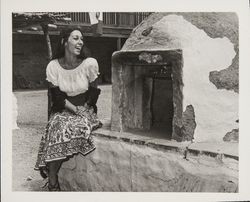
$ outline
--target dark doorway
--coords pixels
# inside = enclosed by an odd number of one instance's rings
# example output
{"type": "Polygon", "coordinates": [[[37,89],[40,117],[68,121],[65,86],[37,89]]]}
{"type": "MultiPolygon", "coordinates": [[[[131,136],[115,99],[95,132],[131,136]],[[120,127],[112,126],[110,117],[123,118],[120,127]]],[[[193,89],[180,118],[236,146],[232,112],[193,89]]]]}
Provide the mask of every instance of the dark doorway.
{"type": "Polygon", "coordinates": [[[173,91],[172,80],[168,80],[164,78],[155,78],[153,83],[152,106],[151,112],[152,114],[152,129],[157,129],[160,131],[164,131],[170,134],[171,136],[172,132],[172,128],[173,112],[173,91]]]}
{"type": "Polygon", "coordinates": [[[173,92],[172,71],[172,67],[164,65],[157,65],[148,67],[145,76],[147,83],[147,89],[143,89],[152,95],[148,96],[144,96],[144,99],[148,99],[143,103],[150,103],[150,107],[149,111],[147,111],[151,114],[147,117],[151,119],[148,123],[151,126],[148,126],[149,132],[153,133],[158,136],[166,138],[171,138],[172,132],[172,125],[174,109],[173,108],[173,92]]]}
{"type": "Polygon", "coordinates": [[[182,77],[182,50],[169,50],[167,51],[140,51],[118,52],[112,55],[112,77],[113,81],[112,90],[112,107],[111,130],[118,131],[138,131],[143,135],[168,139],[175,139],[183,111],[182,107],[183,97],[182,90],[183,86],[182,77]]]}

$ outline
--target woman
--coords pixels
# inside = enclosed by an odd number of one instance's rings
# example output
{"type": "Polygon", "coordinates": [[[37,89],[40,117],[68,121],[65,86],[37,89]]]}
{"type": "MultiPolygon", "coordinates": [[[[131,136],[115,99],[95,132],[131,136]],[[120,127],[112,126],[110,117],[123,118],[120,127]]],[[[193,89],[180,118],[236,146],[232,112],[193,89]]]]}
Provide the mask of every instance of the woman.
{"type": "Polygon", "coordinates": [[[46,70],[47,79],[49,83],[49,92],[51,92],[52,104],[50,115],[45,134],[42,138],[39,149],[37,162],[35,168],[36,170],[40,170],[42,175],[46,174],[49,178],[49,186],[48,187],[50,191],[60,191],[57,174],[63,160],[67,160],[71,156],[78,153],[85,155],[94,150],[95,148],[92,138],[91,133],[96,128],[101,127],[101,123],[97,118],[96,113],[97,111],[96,104],[100,91],[97,87],[97,79],[99,72],[98,63],[94,58],[88,57],[83,40],[83,34],[79,28],[65,30],[61,33],[61,37],[56,56],[49,63],[46,70]]]}

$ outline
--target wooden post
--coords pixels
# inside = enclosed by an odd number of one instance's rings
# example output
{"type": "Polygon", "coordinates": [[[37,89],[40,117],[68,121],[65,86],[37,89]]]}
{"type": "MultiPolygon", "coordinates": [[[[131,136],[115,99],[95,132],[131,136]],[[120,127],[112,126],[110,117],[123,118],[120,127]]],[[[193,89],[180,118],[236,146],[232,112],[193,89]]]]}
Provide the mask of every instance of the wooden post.
{"type": "Polygon", "coordinates": [[[116,13],[116,26],[119,27],[120,25],[120,13],[116,13]]]}
{"type": "Polygon", "coordinates": [[[118,52],[121,48],[121,38],[117,38],[117,50],[118,52]]]}
{"type": "MultiPolygon", "coordinates": [[[[53,54],[52,55],[52,50],[51,43],[48,31],[48,24],[41,24],[41,26],[43,30],[47,46],[48,60],[49,62],[52,58],[53,54]]],[[[48,95],[48,121],[51,113],[52,101],[52,99],[50,89],[48,87],[47,97],[48,95]]]]}
{"type": "Polygon", "coordinates": [[[46,42],[47,46],[48,60],[50,61],[52,58],[52,50],[51,43],[48,31],[48,24],[41,24],[41,28],[42,27],[46,42]]]}

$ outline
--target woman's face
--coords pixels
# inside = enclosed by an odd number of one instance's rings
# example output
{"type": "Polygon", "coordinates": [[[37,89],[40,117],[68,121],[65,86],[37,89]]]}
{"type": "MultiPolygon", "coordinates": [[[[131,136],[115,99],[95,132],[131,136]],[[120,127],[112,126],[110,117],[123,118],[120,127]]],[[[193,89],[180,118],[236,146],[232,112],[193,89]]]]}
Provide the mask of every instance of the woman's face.
{"type": "Polygon", "coordinates": [[[83,37],[80,31],[78,30],[74,30],[74,32],[73,30],[68,38],[68,40],[65,44],[65,51],[66,51],[72,54],[76,55],[80,55],[81,51],[82,48],[84,44],[83,41],[83,37]]]}

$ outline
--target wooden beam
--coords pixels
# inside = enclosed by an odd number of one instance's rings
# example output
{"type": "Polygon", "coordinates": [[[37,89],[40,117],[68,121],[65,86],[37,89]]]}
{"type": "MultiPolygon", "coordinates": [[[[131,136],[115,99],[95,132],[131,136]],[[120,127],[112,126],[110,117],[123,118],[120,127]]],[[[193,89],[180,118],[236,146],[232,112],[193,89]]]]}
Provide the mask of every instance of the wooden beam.
{"type": "MultiPolygon", "coordinates": [[[[103,34],[100,36],[98,37],[104,37],[123,38],[128,38],[132,30],[132,28],[117,27],[107,26],[103,26],[103,34]]],[[[49,35],[59,35],[60,31],[61,30],[66,28],[67,27],[73,27],[77,26],[81,28],[84,34],[84,36],[94,36],[92,32],[91,27],[89,24],[83,25],[65,24],[55,24],[57,25],[57,29],[53,30],[49,30],[49,35]]],[[[38,34],[42,35],[43,33],[44,32],[40,29],[36,30],[38,31],[33,31],[29,29],[25,28],[21,29],[19,28],[15,28],[14,30],[13,28],[13,33],[20,34],[38,34]]]]}
{"type": "Polygon", "coordinates": [[[117,50],[118,52],[121,48],[121,38],[117,38],[117,50]]]}

